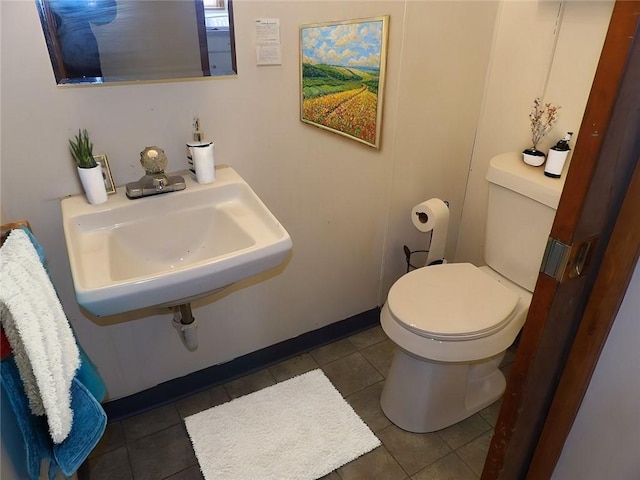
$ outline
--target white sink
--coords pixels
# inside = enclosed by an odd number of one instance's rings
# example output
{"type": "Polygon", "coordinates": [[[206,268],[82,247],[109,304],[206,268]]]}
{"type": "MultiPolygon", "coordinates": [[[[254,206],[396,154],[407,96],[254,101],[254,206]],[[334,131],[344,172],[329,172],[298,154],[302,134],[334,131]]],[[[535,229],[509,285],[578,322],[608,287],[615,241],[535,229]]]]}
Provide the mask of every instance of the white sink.
{"type": "Polygon", "coordinates": [[[123,187],[104,204],[91,205],[80,195],[64,198],[61,203],[65,237],[77,300],[82,307],[96,316],[112,315],[147,307],[178,305],[207,295],[233,283],[277,266],[284,261],[292,247],[290,236],[250,187],[232,168],[224,166],[216,168],[216,181],[211,184],[201,185],[192,180],[188,172],[179,172],[184,178],[187,186],[185,190],[131,200],[127,198],[123,187]]]}

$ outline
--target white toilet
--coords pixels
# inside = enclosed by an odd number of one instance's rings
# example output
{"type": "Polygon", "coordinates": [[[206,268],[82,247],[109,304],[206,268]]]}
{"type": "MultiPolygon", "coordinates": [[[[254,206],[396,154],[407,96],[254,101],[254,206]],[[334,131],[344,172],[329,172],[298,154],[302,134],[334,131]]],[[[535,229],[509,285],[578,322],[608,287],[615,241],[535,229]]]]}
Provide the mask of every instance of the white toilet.
{"type": "Polygon", "coordinates": [[[545,177],[541,169],[525,165],[518,154],[508,153],[492,158],[486,178],[489,182],[489,196],[484,254],[487,266],[477,267],[468,263],[448,263],[417,269],[401,277],[392,287],[381,313],[381,326],[397,348],[381,397],[381,406],[386,415],[394,424],[407,431],[424,433],[439,430],[463,420],[499,399],[507,382],[498,368],[506,350],[514,341],[525,321],[543,255],[562,189],[562,180],[545,177]]]}

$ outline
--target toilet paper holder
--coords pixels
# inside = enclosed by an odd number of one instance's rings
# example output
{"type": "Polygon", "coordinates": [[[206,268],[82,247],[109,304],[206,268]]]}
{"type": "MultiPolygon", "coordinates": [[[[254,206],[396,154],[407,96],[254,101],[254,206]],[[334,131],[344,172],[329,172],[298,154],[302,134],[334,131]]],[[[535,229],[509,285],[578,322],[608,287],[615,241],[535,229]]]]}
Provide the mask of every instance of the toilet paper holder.
{"type": "Polygon", "coordinates": [[[404,245],[403,248],[406,259],[407,267],[407,273],[420,267],[416,266],[411,263],[411,256],[415,253],[428,253],[428,250],[419,250],[411,251],[407,245],[404,245]]]}
{"type": "MultiPolygon", "coordinates": [[[[427,223],[429,219],[427,214],[424,212],[415,212],[416,216],[418,216],[418,219],[420,223],[425,224],[427,223]]],[[[450,206],[449,202],[445,200],[444,202],[446,206],[450,208],[450,206]]],[[[416,252],[421,252],[419,251],[413,251],[416,252]]]]}
{"type": "MultiPolygon", "coordinates": [[[[411,271],[423,267],[417,266],[411,263],[411,256],[415,253],[428,253],[430,250],[410,250],[408,246],[404,244],[403,249],[405,254],[407,266],[407,274],[411,271]]],[[[436,260],[427,265],[430,266],[444,263],[444,260],[436,260]]]]}

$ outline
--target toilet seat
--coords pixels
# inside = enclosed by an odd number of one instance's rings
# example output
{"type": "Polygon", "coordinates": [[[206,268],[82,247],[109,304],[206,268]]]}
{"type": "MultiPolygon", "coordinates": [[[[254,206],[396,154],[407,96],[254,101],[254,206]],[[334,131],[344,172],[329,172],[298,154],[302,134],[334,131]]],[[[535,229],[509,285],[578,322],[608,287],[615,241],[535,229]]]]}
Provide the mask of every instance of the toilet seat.
{"type": "Polygon", "coordinates": [[[519,295],[482,271],[477,267],[468,263],[450,263],[421,268],[401,277],[390,290],[387,301],[388,312],[398,324],[417,335],[439,341],[464,341],[486,337],[503,328],[511,319],[520,299],[519,295]]]}

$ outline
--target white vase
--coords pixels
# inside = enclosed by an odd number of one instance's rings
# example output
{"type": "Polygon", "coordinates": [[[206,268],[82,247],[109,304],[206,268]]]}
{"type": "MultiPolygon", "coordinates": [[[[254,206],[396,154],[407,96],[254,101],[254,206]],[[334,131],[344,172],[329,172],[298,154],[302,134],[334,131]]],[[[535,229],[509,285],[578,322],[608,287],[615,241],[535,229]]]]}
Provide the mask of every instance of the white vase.
{"type": "Polygon", "coordinates": [[[107,196],[104,178],[101,166],[99,165],[91,168],[83,168],[77,167],[78,172],[87,200],[91,204],[100,204],[107,201],[107,196]]]}

